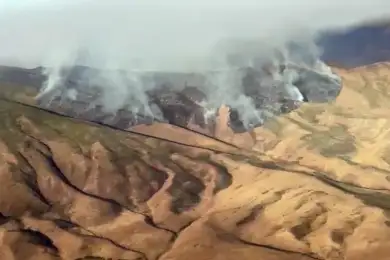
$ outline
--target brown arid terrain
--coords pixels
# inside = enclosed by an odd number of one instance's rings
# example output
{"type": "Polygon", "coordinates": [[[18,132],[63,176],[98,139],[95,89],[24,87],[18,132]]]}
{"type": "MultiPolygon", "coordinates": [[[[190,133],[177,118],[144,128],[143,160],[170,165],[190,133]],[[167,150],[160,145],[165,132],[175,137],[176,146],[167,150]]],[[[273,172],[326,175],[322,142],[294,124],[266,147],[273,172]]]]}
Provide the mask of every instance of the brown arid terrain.
{"type": "Polygon", "coordinates": [[[335,69],[343,80],[343,88],[337,100],[330,104],[304,104],[299,109],[269,121],[250,133],[234,134],[226,125],[226,108],[221,108],[216,129],[216,139],[164,123],[137,126],[126,131],[61,115],[35,107],[28,95],[34,91],[26,87],[4,86],[0,107],[0,259],[9,260],[61,259],[192,260],[308,260],[313,259],[342,260],[390,259],[390,63],[381,63],[349,70],[335,69]]]}

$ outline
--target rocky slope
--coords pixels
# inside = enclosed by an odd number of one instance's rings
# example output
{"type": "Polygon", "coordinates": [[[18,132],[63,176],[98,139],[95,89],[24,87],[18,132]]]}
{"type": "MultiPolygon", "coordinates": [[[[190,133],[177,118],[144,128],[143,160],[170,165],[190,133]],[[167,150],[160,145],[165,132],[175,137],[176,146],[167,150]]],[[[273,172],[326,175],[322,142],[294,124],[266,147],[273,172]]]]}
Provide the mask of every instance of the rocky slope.
{"type": "Polygon", "coordinates": [[[244,134],[236,134],[226,127],[226,109],[222,108],[217,126],[218,137],[233,145],[180,128],[165,124],[144,125],[124,131],[59,115],[28,104],[28,90],[4,87],[0,107],[0,253],[0,259],[146,259],[150,260],[191,259],[307,260],[312,259],[345,260],[387,259],[390,252],[390,147],[389,136],[390,116],[390,64],[377,64],[368,67],[336,71],[342,76],[344,87],[336,102],[329,104],[306,104],[297,110],[268,122],[265,126],[244,134]]]}

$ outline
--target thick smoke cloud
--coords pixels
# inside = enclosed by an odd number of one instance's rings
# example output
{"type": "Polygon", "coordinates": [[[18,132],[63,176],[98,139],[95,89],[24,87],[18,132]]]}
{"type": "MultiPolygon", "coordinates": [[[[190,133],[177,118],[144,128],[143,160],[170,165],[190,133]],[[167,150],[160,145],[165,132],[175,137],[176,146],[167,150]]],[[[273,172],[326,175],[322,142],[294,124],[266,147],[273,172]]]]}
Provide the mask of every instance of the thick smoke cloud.
{"type": "Polygon", "coordinates": [[[236,110],[246,126],[255,125],[273,114],[275,109],[273,96],[281,96],[288,99],[300,101],[310,96],[311,100],[326,101],[326,95],[337,90],[328,88],[338,84],[338,78],[318,59],[321,51],[313,44],[318,30],[333,28],[344,28],[359,22],[385,15],[390,8],[390,1],[382,0],[344,2],[335,0],[319,2],[304,0],[274,1],[244,0],[123,0],[33,1],[21,2],[0,0],[0,63],[31,67],[44,65],[48,78],[39,96],[65,92],[67,98],[77,99],[77,89],[63,90],[67,78],[75,65],[85,65],[99,70],[81,72],[79,76],[86,88],[98,88],[102,94],[99,101],[107,111],[114,112],[124,107],[161,118],[159,110],[148,103],[147,91],[158,87],[156,81],[151,80],[150,72],[190,73],[200,75],[197,83],[208,98],[204,105],[212,111],[224,103],[236,110]],[[258,90],[242,89],[242,80],[248,72],[241,68],[250,68],[256,75],[258,90]],[[265,96],[260,108],[250,95],[258,95],[259,87],[265,96]],[[312,77],[310,73],[326,76],[328,82],[322,83],[312,77]],[[305,81],[298,90],[296,83],[304,73],[305,81]],[[268,68],[268,74],[263,71],[268,68]]]}
{"type": "Polygon", "coordinates": [[[0,33],[2,51],[0,57],[17,60],[22,63],[38,64],[43,62],[48,65],[58,62],[58,55],[72,56],[81,46],[102,54],[88,62],[98,66],[116,65],[111,63],[113,59],[117,65],[131,65],[144,69],[172,69],[193,67],[197,63],[201,63],[203,58],[221,39],[230,37],[265,38],[270,42],[279,42],[304,29],[311,31],[324,28],[346,26],[363,20],[385,15],[390,6],[390,2],[383,0],[344,2],[335,0],[316,2],[305,0],[275,0],[271,1],[257,0],[133,0],[92,1],[82,0],[31,0],[27,1],[15,0],[0,0],[3,6],[0,15],[1,26],[0,33]]]}

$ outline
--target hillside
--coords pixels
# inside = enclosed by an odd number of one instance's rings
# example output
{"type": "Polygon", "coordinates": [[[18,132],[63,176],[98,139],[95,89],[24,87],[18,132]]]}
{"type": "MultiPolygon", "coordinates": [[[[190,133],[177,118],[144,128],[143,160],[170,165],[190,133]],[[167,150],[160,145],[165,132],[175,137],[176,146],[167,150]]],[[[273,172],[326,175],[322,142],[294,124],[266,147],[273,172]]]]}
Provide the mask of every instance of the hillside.
{"type": "MultiPolygon", "coordinates": [[[[327,102],[335,99],[341,90],[341,82],[336,75],[321,68],[310,68],[309,65],[286,62],[277,66],[263,64],[252,68],[248,67],[221,72],[216,76],[209,72],[180,73],[164,72],[133,72],[100,70],[87,67],[75,66],[62,69],[60,80],[48,91],[39,93],[39,89],[28,83],[30,78],[46,78],[38,68],[33,71],[14,68],[3,68],[0,72],[0,81],[4,82],[2,89],[5,96],[73,117],[105,124],[122,129],[127,129],[141,125],[162,122],[196,131],[211,136],[215,136],[218,109],[223,105],[227,105],[229,110],[227,124],[234,133],[243,133],[263,124],[265,118],[288,112],[298,107],[303,102],[327,102]],[[225,85],[221,83],[214,85],[210,81],[229,76],[237,77],[237,85],[225,85]],[[287,87],[286,81],[292,74],[296,75],[292,86],[287,87]],[[225,98],[214,98],[223,94],[225,98]],[[213,88],[219,88],[217,92],[213,92],[213,88]],[[130,78],[136,78],[137,83],[130,78]]],[[[40,83],[45,86],[44,80],[40,83]]]]}
{"type": "MultiPolygon", "coordinates": [[[[337,85],[331,99],[338,94],[336,100],[326,103],[293,103],[283,99],[283,114],[248,132],[238,131],[228,125],[232,119],[229,107],[220,107],[218,115],[211,123],[200,120],[198,115],[205,112],[194,102],[203,95],[190,87],[200,82],[199,77],[186,75],[157,75],[159,82],[189,87],[180,92],[163,93],[167,103],[161,103],[169,122],[150,122],[148,117],[134,123],[134,115],[121,110],[112,118],[98,109],[84,111],[87,102],[68,103],[55,99],[50,106],[34,99],[45,78],[43,68],[27,69],[0,66],[0,260],[74,259],[127,260],[312,260],[364,260],[368,259],[389,260],[390,249],[390,63],[377,61],[389,61],[387,25],[374,23],[342,32],[328,32],[320,44],[325,50],[323,57],[328,63],[336,65],[333,70],[342,78],[342,91],[337,85]]],[[[72,88],[78,75],[89,68],[76,67],[64,86],[72,88]]],[[[158,99],[161,93],[151,96],[158,99]]]]}
{"type": "MultiPolygon", "coordinates": [[[[328,104],[305,104],[291,113],[276,118],[249,134],[236,134],[228,131],[221,117],[219,127],[221,139],[238,144],[240,148],[191,131],[161,123],[141,126],[128,132],[102,125],[69,118],[28,105],[7,99],[0,100],[1,125],[0,136],[1,161],[0,182],[0,259],[160,259],[203,259],[304,260],[309,259],[346,260],[387,259],[390,252],[390,161],[389,157],[390,95],[390,64],[384,63],[348,70],[336,70],[343,79],[343,89],[335,102],[328,104]],[[161,136],[156,138],[147,135],[161,136]]],[[[23,97],[18,89],[13,89],[13,97],[23,97]]]]}

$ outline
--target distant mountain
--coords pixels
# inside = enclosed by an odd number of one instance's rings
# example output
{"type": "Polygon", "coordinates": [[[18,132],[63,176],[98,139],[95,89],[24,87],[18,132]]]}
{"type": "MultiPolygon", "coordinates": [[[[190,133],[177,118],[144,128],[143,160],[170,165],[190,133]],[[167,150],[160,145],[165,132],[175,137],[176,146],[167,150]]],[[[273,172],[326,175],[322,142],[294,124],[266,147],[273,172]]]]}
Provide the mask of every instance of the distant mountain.
{"type": "Polygon", "coordinates": [[[15,67],[4,66],[0,66],[0,83],[8,83],[27,86],[31,86],[36,88],[40,88],[46,79],[46,77],[43,72],[44,68],[40,67],[30,69],[15,67]]]}
{"type": "Polygon", "coordinates": [[[338,66],[339,67],[349,68],[361,66],[383,61],[390,61],[390,23],[380,22],[382,23],[373,23],[357,26],[351,29],[338,31],[328,31],[322,34],[317,44],[323,49],[322,59],[329,64],[338,66]]]}

